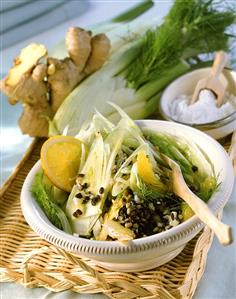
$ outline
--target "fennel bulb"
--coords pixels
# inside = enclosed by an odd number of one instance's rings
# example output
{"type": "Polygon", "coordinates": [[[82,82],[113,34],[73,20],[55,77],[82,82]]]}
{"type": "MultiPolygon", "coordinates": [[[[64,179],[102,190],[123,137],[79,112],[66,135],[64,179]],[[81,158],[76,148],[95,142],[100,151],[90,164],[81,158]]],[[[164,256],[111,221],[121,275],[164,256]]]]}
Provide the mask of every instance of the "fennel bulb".
{"type": "Polygon", "coordinates": [[[118,115],[114,109],[107,104],[108,101],[116,103],[133,118],[144,118],[154,113],[157,109],[160,95],[162,91],[172,80],[188,71],[193,67],[198,67],[200,54],[210,53],[220,49],[227,50],[230,36],[226,31],[230,25],[234,23],[235,15],[230,9],[225,11],[217,10],[211,1],[196,0],[189,0],[183,6],[181,1],[176,0],[162,24],[153,30],[153,22],[142,24],[136,20],[127,25],[123,25],[108,32],[112,46],[111,56],[108,62],[99,70],[79,85],[65,100],[57,112],[51,124],[50,135],[61,134],[67,125],[69,135],[76,135],[85,121],[90,121],[96,109],[112,120],[117,120],[118,115]]]}

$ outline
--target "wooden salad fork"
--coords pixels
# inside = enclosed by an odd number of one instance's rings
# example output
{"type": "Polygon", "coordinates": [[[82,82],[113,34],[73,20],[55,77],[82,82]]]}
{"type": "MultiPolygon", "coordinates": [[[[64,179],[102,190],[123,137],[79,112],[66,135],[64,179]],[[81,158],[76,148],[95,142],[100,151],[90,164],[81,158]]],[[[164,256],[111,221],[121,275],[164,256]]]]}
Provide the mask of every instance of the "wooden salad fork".
{"type": "Polygon", "coordinates": [[[165,160],[168,164],[171,169],[172,169],[173,191],[176,195],[183,199],[190,207],[198,217],[198,218],[211,228],[217,237],[220,243],[225,246],[230,244],[233,242],[232,229],[231,227],[221,222],[213,213],[209,208],[205,202],[203,201],[190,190],[185,181],[183,177],[182,172],[180,166],[176,162],[165,155],[162,155],[165,160]]]}
{"type": "Polygon", "coordinates": [[[198,82],[196,86],[192,97],[190,101],[190,105],[196,102],[198,98],[200,91],[204,89],[208,89],[210,90],[216,95],[217,107],[221,107],[222,103],[223,105],[224,96],[226,88],[221,82],[219,78],[220,75],[228,61],[228,55],[226,52],[222,51],[217,51],[219,52],[216,52],[212,68],[210,73],[207,77],[200,80],[198,82]]]}

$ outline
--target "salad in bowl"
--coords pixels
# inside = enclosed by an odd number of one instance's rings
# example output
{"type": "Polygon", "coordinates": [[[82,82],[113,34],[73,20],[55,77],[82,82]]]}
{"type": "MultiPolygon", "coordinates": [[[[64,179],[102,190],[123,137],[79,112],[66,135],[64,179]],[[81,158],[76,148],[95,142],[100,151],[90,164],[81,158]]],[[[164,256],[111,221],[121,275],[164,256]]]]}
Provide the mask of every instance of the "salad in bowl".
{"type": "Polygon", "coordinates": [[[184,180],[191,192],[207,203],[209,208],[215,213],[222,208],[230,196],[233,185],[232,165],[225,151],[217,142],[205,134],[193,128],[165,121],[145,120],[135,122],[122,110],[116,106],[121,118],[117,124],[113,124],[98,112],[93,117],[92,121],[84,124],[75,137],[67,136],[55,136],[48,139],[42,146],[40,160],[29,173],[22,188],[21,200],[23,213],[27,221],[36,232],[50,242],[69,251],[95,260],[105,268],[122,271],[146,270],[162,264],[175,257],[184,247],[202,228],[203,224],[183,199],[177,195],[173,187],[173,170],[168,163],[166,157],[173,160],[180,167],[184,180]],[[138,260],[142,251],[142,261],[138,260]]]}
{"type": "Polygon", "coordinates": [[[197,145],[188,143],[188,141],[169,134],[158,133],[148,129],[142,129],[122,111],[118,108],[122,118],[116,126],[97,112],[93,118],[92,122],[82,128],[75,138],[58,136],[50,139],[42,146],[41,159],[43,171],[36,174],[31,191],[34,197],[54,225],[68,233],[94,240],[116,240],[124,242],[162,232],[176,226],[194,214],[188,205],[174,193],[172,186],[172,171],[162,155],[167,155],[179,164],[188,187],[206,203],[217,189],[218,184],[216,175],[210,161],[197,145]],[[65,152],[67,146],[72,149],[67,151],[70,157],[63,156],[63,152],[59,156],[54,147],[60,143],[65,152]],[[50,151],[54,151],[55,156],[50,155],[50,151]],[[64,178],[61,181],[60,175],[64,178]],[[65,165],[69,168],[64,169],[65,165]]]}

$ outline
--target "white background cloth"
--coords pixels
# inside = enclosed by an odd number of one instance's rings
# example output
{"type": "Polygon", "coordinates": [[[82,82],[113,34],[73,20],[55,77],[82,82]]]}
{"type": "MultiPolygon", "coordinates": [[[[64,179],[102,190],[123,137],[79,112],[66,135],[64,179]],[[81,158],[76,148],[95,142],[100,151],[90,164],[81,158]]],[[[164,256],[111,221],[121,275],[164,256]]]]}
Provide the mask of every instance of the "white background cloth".
{"type": "MultiPolygon", "coordinates": [[[[20,49],[31,42],[43,43],[49,48],[56,44],[59,40],[63,39],[69,26],[76,26],[85,27],[111,18],[138,3],[138,1],[107,0],[102,1],[90,1],[90,5],[88,11],[76,18],[67,21],[51,29],[36,35],[32,38],[20,42],[11,47],[0,52],[1,64],[1,73],[5,74],[11,65],[14,57],[18,54],[20,49]]],[[[215,240],[211,248],[208,257],[206,269],[195,294],[194,299],[231,299],[236,298],[236,250],[235,243],[229,247],[225,248],[219,245],[217,240],[215,240]]],[[[1,93],[1,104],[0,117],[1,121],[0,134],[1,145],[0,152],[0,167],[1,171],[0,176],[0,183],[2,183],[11,172],[32,140],[28,136],[23,136],[17,126],[17,120],[21,112],[20,106],[11,107],[1,93]]],[[[19,285],[12,283],[1,283],[0,288],[0,299],[77,299],[79,298],[94,299],[106,298],[102,295],[83,295],[67,291],[57,294],[41,288],[31,289],[27,289],[19,285]]],[[[139,18],[142,20],[152,17],[163,17],[168,11],[171,5],[172,1],[165,0],[163,1],[155,1],[155,7],[139,18]]],[[[235,218],[236,212],[236,186],[230,200],[226,206],[224,212],[224,221],[232,226],[236,232],[235,218]]],[[[77,5],[81,5],[81,1],[75,1],[77,5]]]]}

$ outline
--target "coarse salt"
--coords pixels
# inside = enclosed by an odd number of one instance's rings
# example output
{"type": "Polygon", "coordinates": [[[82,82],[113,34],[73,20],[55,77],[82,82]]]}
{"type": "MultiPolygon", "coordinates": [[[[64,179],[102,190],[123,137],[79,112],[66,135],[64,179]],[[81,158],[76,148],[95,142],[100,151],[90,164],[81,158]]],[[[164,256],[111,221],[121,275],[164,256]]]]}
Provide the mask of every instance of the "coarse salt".
{"type": "Polygon", "coordinates": [[[220,107],[216,107],[216,98],[214,94],[209,90],[205,89],[200,92],[198,100],[194,104],[190,105],[189,104],[192,95],[182,95],[174,99],[169,107],[170,114],[173,119],[184,123],[193,124],[198,124],[209,123],[223,118],[228,116],[236,111],[236,97],[233,95],[226,92],[225,99],[225,103],[220,107]]]}

